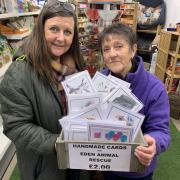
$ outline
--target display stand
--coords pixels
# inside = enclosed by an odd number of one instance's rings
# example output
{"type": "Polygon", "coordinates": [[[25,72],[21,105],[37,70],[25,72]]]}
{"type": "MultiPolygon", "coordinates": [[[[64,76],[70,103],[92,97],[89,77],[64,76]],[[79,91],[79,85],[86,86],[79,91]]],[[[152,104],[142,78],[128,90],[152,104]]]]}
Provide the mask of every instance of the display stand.
{"type": "Polygon", "coordinates": [[[179,82],[180,76],[180,33],[162,30],[160,36],[160,40],[157,57],[157,62],[155,70],[155,75],[165,83],[166,87],[168,92],[175,91],[176,91],[179,82]]]}
{"type": "Polygon", "coordinates": [[[124,1],[110,0],[112,1],[104,0],[90,0],[86,3],[85,1],[80,1],[78,7],[82,7],[86,5],[87,9],[79,8],[78,19],[79,29],[80,35],[79,33],[80,38],[81,50],[85,60],[85,67],[89,72],[92,77],[96,71],[96,70],[100,70],[104,65],[102,61],[100,50],[98,46],[98,40],[97,36],[104,28],[113,23],[117,23],[121,22],[126,24],[130,26],[135,31],[136,31],[137,21],[137,8],[138,4],[136,3],[124,3],[124,1]]]}

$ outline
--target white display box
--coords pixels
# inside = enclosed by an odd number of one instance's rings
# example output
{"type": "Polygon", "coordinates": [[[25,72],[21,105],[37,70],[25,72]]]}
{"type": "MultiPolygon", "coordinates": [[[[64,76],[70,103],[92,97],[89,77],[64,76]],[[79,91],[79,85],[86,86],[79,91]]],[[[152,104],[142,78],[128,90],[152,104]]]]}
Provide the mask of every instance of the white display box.
{"type": "Polygon", "coordinates": [[[75,169],[93,170],[106,171],[113,171],[136,172],[143,172],[146,168],[141,164],[139,162],[135,156],[134,153],[135,148],[139,145],[146,145],[141,130],[136,137],[135,141],[132,143],[125,143],[103,142],[81,141],[77,142],[71,141],[63,141],[63,133],[57,138],[56,145],[57,156],[59,169],[68,169],[66,168],[75,169]]]}

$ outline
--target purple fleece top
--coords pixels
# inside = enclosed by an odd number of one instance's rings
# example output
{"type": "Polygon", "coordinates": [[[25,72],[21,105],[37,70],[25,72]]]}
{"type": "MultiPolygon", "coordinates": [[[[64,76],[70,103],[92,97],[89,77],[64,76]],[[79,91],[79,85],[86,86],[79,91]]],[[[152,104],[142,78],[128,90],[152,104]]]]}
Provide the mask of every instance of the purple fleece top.
{"type": "MultiPolygon", "coordinates": [[[[165,151],[168,147],[170,142],[169,121],[170,117],[169,116],[169,102],[167,94],[163,83],[156,77],[145,70],[143,64],[142,58],[138,56],[137,55],[134,59],[136,68],[135,72],[131,73],[128,73],[125,79],[123,79],[131,84],[130,89],[131,87],[132,91],[137,97],[144,105],[144,106],[140,112],[141,114],[145,115],[145,118],[141,128],[142,128],[143,135],[144,134],[148,134],[152,136],[156,141],[157,151],[157,153],[154,159],[149,167],[147,167],[144,173],[116,172],[112,172],[117,175],[127,177],[132,177],[137,178],[146,176],[153,172],[156,166],[157,155],[165,151]]],[[[105,74],[103,75],[107,75],[111,72],[107,69],[103,69],[101,73],[105,74]]]]}

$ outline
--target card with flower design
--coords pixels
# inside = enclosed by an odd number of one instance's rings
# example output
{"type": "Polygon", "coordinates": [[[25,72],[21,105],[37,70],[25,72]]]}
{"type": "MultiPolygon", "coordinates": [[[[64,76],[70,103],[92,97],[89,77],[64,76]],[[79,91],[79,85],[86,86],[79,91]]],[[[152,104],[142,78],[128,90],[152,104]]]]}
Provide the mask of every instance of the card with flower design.
{"type": "Polygon", "coordinates": [[[103,123],[94,122],[90,122],[89,125],[89,139],[92,141],[98,141],[115,142],[131,142],[133,129],[132,128],[132,127],[121,126],[120,124],[116,123],[110,123],[112,124],[105,122],[107,123],[101,124],[103,123]]]}
{"type": "Polygon", "coordinates": [[[109,110],[107,110],[108,112],[107,116],[105,118],[110,121],[115,121],[126,122],[126,126],[132,127],[133,129],[132,142],[135,139],[137,134],[140,129],[144,119],[144,115],[143,115],[139,113],[128,110],[122,107],[112,103],[112,104],[109,105],[109,110]]]}

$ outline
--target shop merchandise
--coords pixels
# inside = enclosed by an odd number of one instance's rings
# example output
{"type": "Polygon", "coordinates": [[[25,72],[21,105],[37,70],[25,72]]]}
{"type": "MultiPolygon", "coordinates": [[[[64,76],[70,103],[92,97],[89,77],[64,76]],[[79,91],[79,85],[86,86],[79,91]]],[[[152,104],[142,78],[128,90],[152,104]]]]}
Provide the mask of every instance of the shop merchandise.
{"type": "Polygon", "coordinates": [[[135,96],[128,87],[123,87],[123,79],[121,84],[117,84],[117,82],[113,80],[114,76],[106,76],[98,72],[97,72],[92,80],[90,76],[87,71],[83,71],[74,75],[66,80],[62,82],[67,97],[68,103],[68,109],[69,115],[59,120],[60,123],[63,129],[64,137],[65,140],[71,140],[75,141],[84,140],[88,141],[121,142],[133,142],[137,135],[143,122],[144,116],[138,113],[139,110],[142,109],[143,105],[135,96]]]}
{"type": "Polygon", "coordinates": [[[80,45],[83,57],[84,57],[85,61],[85,69],[87,69],[92,77],[94,77],[93,76],[97,70],[101,70],[102,69],[104,65],[103,64],[98,45],[97,34],[103,30],[104,28],[113,23],[123,22],[123,23],[127,24],[135,30],[136,30],[137,20],[136,22],[137,14],[137,3],[131,1],[126,3],[126,1],[111,1],[113,2],[105,1],[101,1],[97,3],[96,1],[93,1],[89,2],[79,2],[78,5],[78,21],[80,36],[80,45]]]}
{"type": "Polygon", "coordinates": [[[1,35],[0,36],[0,67],[1,67],[5,64],[9,62],[12,58],[12,49],[7,40],[5,36],[1,35]]]}
{"type": "Polygon", "coordinates": [[[155,28],[158,24],[164,25],[165,24],[165,20],[166,8],[165,4],[163,0],[158,1],[154,0],[152,1],[144,0],[140,0],[139,8],[138,21],[138,28],[143,29],[155,28]]]}

